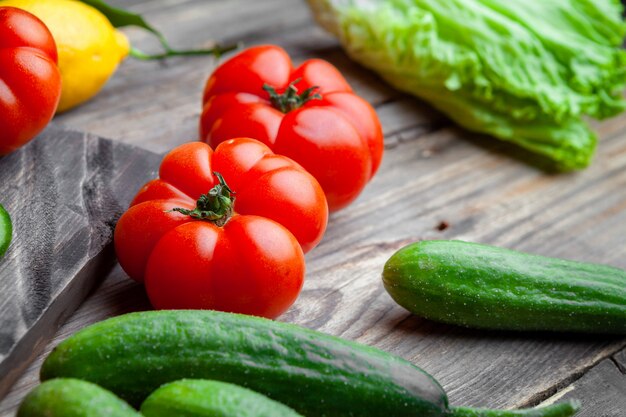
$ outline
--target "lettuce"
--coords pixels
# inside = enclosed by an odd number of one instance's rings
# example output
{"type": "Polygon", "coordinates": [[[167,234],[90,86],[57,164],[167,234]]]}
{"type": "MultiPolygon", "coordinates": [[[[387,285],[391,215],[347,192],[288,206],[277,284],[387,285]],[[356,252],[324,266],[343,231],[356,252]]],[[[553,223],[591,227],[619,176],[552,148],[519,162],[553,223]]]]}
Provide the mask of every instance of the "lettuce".
{"type": "Polygon", "coordinates": [[[351,58],[377,72],[394,87],[423,98],[466,129],[489,134],[551,158],[563,170],[581,169],[588,165],[594,152],[597,139],[584,120],[586,116],[601,119],[616,115],[626,108],[622,93],[626,83],[626,52],[620,48],[626,33],[626,25],[621,17],[622,6],[617,0],[308,0],[320,24],[337,37],[351,58]]]}

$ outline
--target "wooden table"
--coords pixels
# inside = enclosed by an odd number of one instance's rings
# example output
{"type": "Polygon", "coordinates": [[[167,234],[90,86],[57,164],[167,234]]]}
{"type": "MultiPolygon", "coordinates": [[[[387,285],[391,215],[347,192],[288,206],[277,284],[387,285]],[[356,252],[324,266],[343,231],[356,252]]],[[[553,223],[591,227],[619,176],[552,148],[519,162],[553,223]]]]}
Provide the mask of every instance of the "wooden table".
{"type": "MultiPolygon", "coordinates": [[[[276,43],[286,48],[296,61],[315,56],[329,60],[344,72],[356,90],[376,107],[386,134],[386,153],[380,173],[352,206],[332,216],[324,242],[307,256],[307,280],[301,298],[281,319],[378,347],[415,362],[437,378],[446,387],[452,404],[504,408],[531,406],[563,397],[582,399],[585,408],[580,417],[626,417],[626,339],[618,337],[554,334],[529,334],[468,330],[431,322],[412,316],[394,303],[381,286],[380,274],[385,260],[398,248],[417,239],[452,238],[488,243],[531,252],[626,267],[626,115],[596,125],[602,140],[593,166],[583,172],[564,175],[546,173],[532,163],[533,156],[513,146],[459,129],[424,103],[390,89],[375,76],[348,60],[335,41],[316,27],[303,0],[151,0],[115,0],[119,4],[141,13],[165,32],[176,46],[201,46],[210,39],[256,43],[276,43]]],[[[217,62],[209,57],[150,62],[126,60],[98,98],[56,119],[58,123],[160,152],[196,138],[202,86],[217,62]]],[[[48,348],[83,326],[117,314],[149,308],[143,289],[130,281],[117,267],[58,333],[48,348]]],[[[0,406],[0,415],[12,415],[21,398],[36,384],[41,358],[34,363],[0,406]]],[[[133,44],[148,50],[155,46],[154,40],[139,30],[127,29],[133,44]]]]}

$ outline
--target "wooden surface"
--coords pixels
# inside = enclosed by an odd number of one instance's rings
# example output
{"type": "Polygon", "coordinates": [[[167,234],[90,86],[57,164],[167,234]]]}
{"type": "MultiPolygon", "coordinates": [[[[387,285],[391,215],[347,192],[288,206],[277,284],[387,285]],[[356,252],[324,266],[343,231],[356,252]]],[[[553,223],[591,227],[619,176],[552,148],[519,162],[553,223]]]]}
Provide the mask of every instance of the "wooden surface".
{"type": "MultiPolygon", "coordinates": [[[[607,365],[625,362],[626,339],[618,337],[539,333],[484,332],[434,323],[412,316],[394,303],[381,286],[380,273],[387,258],[403,245],[418,239],[453,238],[493,244],[540,254],[626,266],[626,115],[595,125],[602,139],[593,167],[579,173],[559,175],[542,171],[534,156],[497,140],[461,130],[423,103],[393,91],[370,73],[351,63],[337,46],[336,41],[314,26],[304,2],[296,0],[216,0],[212,1],[120,0],[161,28],[176,46],[199,46],[211,39],[252,43],[279,43],[299,61],[314,56],[327,59],[344,72],[356,91],[375,105],[386,132],[386,154],[379,173],[355,204],[332,216],[325,239],[307,258],[307,279],[301,298],[281,319],[372,345],[411,360],[436,377],[449,392],[451,404],[505,408],[535,405],[565,393],[582,399],[586,407],[584,416],[607,417],[626,415],[619,402],[624,376],[607,365]],[[602,391],[602,401],[597,401],[597,381],[605,381],[616,389],[602,391]]],[[[127,60],[97,99],[56,119],[60,123],[160,152],[196,137],[202,86],[215,64],[212,58],[174,59],[162,64],[127,60]]],[[[85,325],[125,311],[149,308],[141,288],[127,280],[118,267],[61,330],[52,345],[85,325]]],[[[0,406],[0,414],[10,415],[21,398],[37,382],[37,366],[35,362],[0,406]]],[[[135,30],[126,31],[137,46],[147,48],[154,45],[148,36],[135,30]]]]}
{"type": "Polygon", "coordinates": [[[0,182],[0,203],[11,213],[14,229],[14,238],[5,256],[0,262],[0,398],[6,392],[67,318],[77,308],[97,282],[113,267],[115,258],[110,246],[114,224],[132,198],[134,191],[148,179],[159,157],[152,152],[88,134],[56,128],[51,126],[38,138],[16,152],[0,159],[0,177],[7,180],[0,182]]]}
{"type": "Polygon", "coordinates": [[[576,417],[623,417],[626,413],[626,377],[618,367],[615,359],[604,359],[599,363],[584,374],[581,378],[570,385],[564,388],[551,399],[558,401],[570,399],[576,399],[580,401],[582,406],[581,411],[576,417]]]}

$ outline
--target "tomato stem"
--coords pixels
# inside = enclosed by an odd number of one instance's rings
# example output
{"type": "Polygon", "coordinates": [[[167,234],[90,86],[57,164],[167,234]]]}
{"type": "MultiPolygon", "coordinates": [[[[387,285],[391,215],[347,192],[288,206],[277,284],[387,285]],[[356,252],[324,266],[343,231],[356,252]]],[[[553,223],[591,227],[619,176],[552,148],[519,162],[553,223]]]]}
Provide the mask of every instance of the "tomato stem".
{"type": "Polygon", "coordinates": [[[226,224],[232,216],[235,199],[235,193],[229,187],[220,173],[214,172],[213,174],[218,178],[219,183],[212,188],[209,192],[200,196],[196,203],[196,207],[192,210],[181,208],[174,208],[171,210],[201,220],[209,221],[220,227],[226,224]]]}
{"type": "Polygon", "coordinates": [[[322,96],[316,91],[320,88],[317,86],[310,87],[299,94],[296,86],[295,85],[301,81],[300,77],[289,84],[284,93],[278,93],[275,88],[267,84],[264,84],[263,89],[268,92],[272,105],[283,113],[287,113],[301,107],[309,101],[314,99],[321,100],[322,96]]]}
{"type": "Polygon", "coordinates": [[[225,53],[236,49],[240,46],[236,44],[228,44],[230,45],[223,46],[217,45],[213,48],[201,49],[181,50],[173,49],[168,46],[164,47],[165,52],[156,54],[149,54],[131,46],[130,55],[131,57],[141,60],[159,60],[176,56],[198,56],[213,55],[218,58],[225,53]]]}

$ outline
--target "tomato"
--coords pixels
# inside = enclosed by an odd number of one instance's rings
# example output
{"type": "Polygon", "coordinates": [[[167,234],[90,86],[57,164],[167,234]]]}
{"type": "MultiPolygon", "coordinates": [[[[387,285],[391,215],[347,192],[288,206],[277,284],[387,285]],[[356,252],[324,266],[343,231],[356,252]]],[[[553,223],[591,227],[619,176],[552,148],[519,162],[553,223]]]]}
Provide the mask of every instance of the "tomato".
{"type": "Polygon", "coordinates": [[[22,146],[36,136],[51,120],[59,102],[61,91],[61,78],[57,65],[57,52],[56,45],[50,32],[40,20],[28,12],[13,7],[0,7],[0,155],[7,154],[22,146]]]}
{"type": "Polygon", "coordinates": [[[207,144],[196,142],[186,144],[172,150],[162,161],[158,179],[149,182],[138,192],[128,211],[122,215],[116,227],[114,241],[119,262],[131,278],[144,283],[151,302],[156,309],[215,309],[274,318],[281,314],[295,301],[302,287],[305,269],[304,252],[310,250],[321,240],[327,224],[328,210],[323,191],[315,179],[300,166],[289,158],[274,154],[268,147],[253,139],[239,138],[223,142],[213,151],[207,144]]]}
{"type": "Polygon", "coordinates": [[[325,191],[330,210],[334,211],[345,207],[358,196],[377,171],[383,155],[383,136],[381,126],[375,111],[366,101],[356,95],[338,70],[328,62],[317,59],[307,60],[297,68],[293,67],[290,58],[284,50],[276,46],[267,45],[249,48],[219,66],[208,80],[204,91],[202,115],[200,121],[200,140],[215,146],[232,137],[245,136],[258,139],[276,152],[294,159],[315,177],[325,191]]]}

